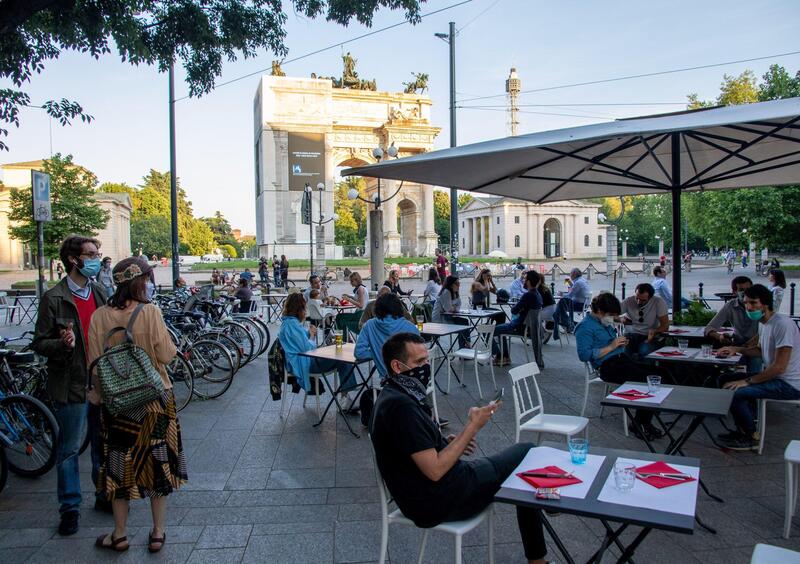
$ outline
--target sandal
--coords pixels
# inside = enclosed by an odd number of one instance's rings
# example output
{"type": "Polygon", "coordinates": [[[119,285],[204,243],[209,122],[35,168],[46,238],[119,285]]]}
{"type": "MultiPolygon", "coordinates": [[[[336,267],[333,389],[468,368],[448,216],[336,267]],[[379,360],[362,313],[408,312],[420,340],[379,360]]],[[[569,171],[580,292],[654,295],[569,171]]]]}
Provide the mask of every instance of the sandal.
{"type": "Polygon", "coordinates": [[[107,535],[101,535],[96,539],[95,546],[101,548],[111,550],[118,552],[123,552],[129,550],[129,544],[127,544],[127,537],[125,536],[115,539],[114,539],[113,532],[107,535]],[[110,544],[104,544],[107,538],[111,540],[110,544]],[[126,543],[125,546],[120,546],[121,543],[126,543]]]}
{"type": "Polygon", "coordinates": [[[163,547],[165,543],[166,537],[166,533],[164,532],[162,537],[158,538],[153,536],[153,532],[148,532],[148,551],[151,553],[156,553],[160,551],[163,547]],[[153,546],[154,544],[159,546],[155,547],[153,546]]]}

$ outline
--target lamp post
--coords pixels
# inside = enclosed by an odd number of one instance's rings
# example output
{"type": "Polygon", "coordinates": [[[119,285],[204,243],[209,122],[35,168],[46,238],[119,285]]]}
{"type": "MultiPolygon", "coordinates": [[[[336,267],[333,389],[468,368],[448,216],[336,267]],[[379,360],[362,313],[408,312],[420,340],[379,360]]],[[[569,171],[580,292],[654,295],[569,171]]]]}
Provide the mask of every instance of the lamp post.
{"type": "MultiPolygon", "coordinates": [[[[360,196],[357,189],[351,188],[348,192],[348,199],[353,200],[357,199],[375,206],[369,210],[370,252],[370,269],[373,289],[377,291],[380,279],[383,275],[384,271],[383,221],[383,211],[381,207],[382,203],[390,200],[398,194],[402,186],[402,181],[396,192],[387,198],[382,198],[381,187],[381,179],[377,178],[377,190],[371,201],[360,196]]],[[[372,152],[374,158],[380,163],[387,157],[395,158],[399,152],[393,144],[387,148],[376,147],[372,152]]]]}
{"type": "Polygon", "coordinates": [[[307,182],[304,189],[306,195],[308,208],[309,228],[310,275],[314,275],[314,256],[313,252],[314,240],[313,234],[315,225],[317,228],[317,242],[322,238],[323,250],[324,248],[324,225],[338,219],[338,214],[334,213],[332,217],[325,219],[323,212],[323,194],[325,190],[325,184],[319,181],[317,188],[319,195],[319,212],[318,210],[319,219],[315,221],[312,214],[312,188],[307,182]]]}

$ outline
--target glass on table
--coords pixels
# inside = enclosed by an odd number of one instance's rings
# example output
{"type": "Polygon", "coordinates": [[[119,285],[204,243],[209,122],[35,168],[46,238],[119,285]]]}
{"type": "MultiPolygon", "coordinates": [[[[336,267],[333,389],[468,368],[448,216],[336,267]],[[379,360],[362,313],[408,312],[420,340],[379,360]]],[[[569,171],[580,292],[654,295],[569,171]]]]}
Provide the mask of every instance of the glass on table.
{"type": "Polygon", "coordinates": [[[334,341],[335,347],[340,350],[343,346],[343,331],[339,330],[333,330],[334,341]]]}
{"type": "Polygon", "coordinates": [[[423,330],[423,326],[425,321],[424,315],[417,315],[416,318],[416,324],[417,328],[420,332],[423,330]]]}
{"type": "Polygon", "coordinates": [[[622,462],[616,462],[613,469],[615,486],[618,491],[625,493],[631,491],[635,485],[636,475],[636,468],[633,464],[622,462]]]}
{"type": "Polygon", "coordinates": [[[568,440],[568,447],[571,457],[572,464],[585,464],[588,455],[589,443],[587,439],[583,438],[574,438],[570,437],[568,440]]]}
{"type": "Polygon", "coordinates": [[[678,347],[681,352],[685,352],[689,347],[689,340],[687,339],[678,339],[678,347]]]}
{"type": "Polygon", "coordinates": [[[710,358],[712,355],[712,345],[708,344],[705,344],[701,345],[701,357],[706,358],[710,358]]]}
{"type": "Polygon", "coordinates": [[[661,376],[657,375],[648,375],[647,377],[648,391],[651,395],[657,393],[661,385],[661,376]]]}

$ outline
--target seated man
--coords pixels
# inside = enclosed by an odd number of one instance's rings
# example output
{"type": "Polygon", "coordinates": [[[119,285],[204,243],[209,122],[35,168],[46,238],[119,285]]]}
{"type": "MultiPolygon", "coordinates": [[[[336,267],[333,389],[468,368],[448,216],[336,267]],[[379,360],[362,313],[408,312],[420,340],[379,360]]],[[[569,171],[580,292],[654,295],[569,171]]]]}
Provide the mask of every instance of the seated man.
{"type": "Polygon", "coordinates": [[[495,364],[502,365],[509,363],[509,347],[505,349],[505,358],[500,358],[500,351],[499,340],[505,335],[511,334],[522,335],[524,332],[526,319],[529,311],[542,308],[542,299],[537,288],[541,278],[537,272],[533,271],[528,271],[525,276],[525,280],[524,284],[526,292],[519,301],[511,309],[512,318],[510,322],[501,324],[496,326],[492,346],[492,351],[495,364]]]}
{"type": "MultiPolygon", "coordinates": [[[[432,418],[431,411],[423,402],[431,371],[427,348],[422,337],[408,333],[399,333],[388,339],[382,349],[383,363],[388,369],[390,376],[375,405],[370,426],[370,431],[379,470],[391,495],[404,515],[420,527],[433,527],[443,522],[468,519],[483,511],[492,501],[500,486],[519,464],[533,445],[529,443],[518,443],[492,456],[468,461],[461,460],[462,455],[472,455],[476,449],[475,436],[503,403],[492,403],[486,406],[470,408],[465,428],[461,433],[444,438],[432,418]]],[[[539,510],[517,506],[517,519],[526,558],[530,564],[545,564],[546,549],[539,510]]]]}
{"type": "Polygon", "coordinates": [[[668,305],[661,297],[656,295],[653,286],[648,283],[642,283],[636,286],[635,295],[628,297],[622,302],[619,320],[626,325],[625,336],[628,340],[628,349],[629,354],[637,355],[642,358],[657,348],[656,342],[659,336],[669,329],[668,305]]]}
{"type": "MultiPolygon", "coordinates": [[[[364,325],[371,319],[375,318],[375,308],[377,299],[384,295],[392,293],[391,291],[387,286],[383,286],[378,290],[376,298],[368,303],[365,308],[359,321],[359,330],[363,329],[364,325]]],[[[405,310],[404,317],[410,322],[414,322],[413,318],[409,312],[405,310]]]]}
{"type": "MultiPolygon", "coordinates": [[[[655,291],[655,296],[662,298],[664,300],[668,307],[672,307],[672,302],[673,298],[672,293],[666,278],[667,274],[666,269],[661,266],[656,266],[653,270],[654,280],[653,278],[652,286],[655,291]]],[[[681,297],[681,309],[685,309],[689,307],[690,301],[683,297],[681,297]]]]}
{"type": "MultiPolygon", "coordinates": [[[[625,353],[628,342],[627,337],[617,336],[613,324],[614,317],[619,316],[621,312],[620,302],[612,293],[602,292],[591,301],[591,310],[577,327],[575,332],[578,356],[582,362],[589,362],[597,371],[603,381],[621,384],[627,381],[645,382],[648,374],[666,374],[657,367],[635,361],[625,353]]],[[[662,432],[651,424],[653,413],[648,410],[637,410],[635,420],[643,429],[646,436],[650,439],[662,437],[662,432]]],[[[634,434],[639,435],[637,428],[632,424],[628,427],[634,434]]]]}
{"type": "Polygon", "coordinates": [[[760,324],[760,331],[742,346],[731,346],[720,349],[719,355],[740,354],[763,357],[764,370],[741,379],[737,373],[735,379],[724,384],[724,388],[735,390],[731,411],[738,430],[732,433],[719,436],[720,444],[732,450],[757,450],[759,441],[753,409],[755,400],[766,399],[800,400],[800,332],[791,317],[772,311],[772,292],[760,283],[745,290],[744,302],[748,317],[760,324]]]}
{"type": "MultiPolygon", "coordinates": [[[[742,346],[755,336],[758,331],[758,323],[748,317],[744,303],[746,290],[753,286],[752,280],[745,276],[737,276],[731,280],[731,290],[737,294],[737,298],[727,301],[707,325],[704,331],[705,336],[712,338],[723,346],[742,346]],[[720,331],[725,326],[732,327],[733,333],[720,331]]],[[[755,356],[747,356],[744,360],[749,372],[756,373],[761,370],[761,359],[755,356]]]]}
{"type": "Polygon", "coordinates": [[[251,272],[249,268],[245,268],[244,272],[240,273],[239,277],[241,281],[242,280],[246,280],[248,284],[252,283],[253,278],[253,274],[251,272]]]}
{"type": "Polygon", "coordinates": [[[381,379],[387,377],[387,370],[382,358],[381,351],[384,344],[392,335],[402,332],[420,335],[416,325],[405,318],[407,310],[398,296],[389,292],[378,298],[375,302],[375,317],[366,322],[359,333],[354,351],[357,359],[372,359],[381,379]]]}
{"type": "MultiPolygon", "coordinates": [[[[583,311],[586,301],[591,293],[588,283],[582,276],[581,270],[577,268],[573,268],[570,273],[570,278],[572,285],[567,293],[562,293],[562,297],[557,306],[554,319],[557,323],[565,327],[569,333],[574,332],[574,311],[583,311]]],[[[553,339],[559,339],[555,334],[553,339]]]]}
{"type": "Polygon", "coordinates": [[[519,300],[525,292],[524,285],[524,279],[525,275],[524,271],[514,271],[519,272],[519,276],[514,275],[514,279],[511,284],[508,291],[511,299],[515,300],[519,300]]]}
{"type": "Polygon", "coordinates": [[[322,283],[320,278],[316,274],[312,274],[309,278],[309,287],[304,290],[303,295],[307,302],[310,298],[310,294],[312,290],[320,290],[320,298],[323,302],[323,303],[327,302],[328,297],[327,288],[322,283]]]}

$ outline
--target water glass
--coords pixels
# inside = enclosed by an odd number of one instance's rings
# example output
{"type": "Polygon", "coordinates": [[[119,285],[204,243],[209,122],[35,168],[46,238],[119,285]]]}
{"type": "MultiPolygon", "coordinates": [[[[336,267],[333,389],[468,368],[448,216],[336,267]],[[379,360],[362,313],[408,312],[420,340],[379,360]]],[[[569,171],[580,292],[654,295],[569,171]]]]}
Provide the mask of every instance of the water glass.
{"type": "Polygon", "coordinates": [[[423,329],[423,327],[425,319],[423,315],[419,315],[417,316],[416,317],[416,321],[417,329],[421,332],[423,329]]]}
{"type": "Polygon", "coordinates": [[[343,345],[343,332],[340,330],[335,330],[333,331],[335,347],[337,349],[341,349],[343,345]]]}
{"type": "Polygon", "coordinates": [[[710,358],[712,355],[712,345],[708,344],[705,344],[701,345],[701,356],[704,358],[710,358]]]}
{"type": "Polygon", "coordinates": [[[617,462],[614,467],[613,471],[614,475],[615,486],[618,491],[625,493],[632,490],[635,484],[636,476],[636,468],[633,464],[621,462],[617,462]]]}
{"type": "Polygon", "coordinates": [[[651,395],[657,393],[661,385],[661,376],[657,375],[648,375],[647,377],[648,391],[651,395]]]}
{"type": "Polygon", "coordinates": [[[689,343],[688,339],[679,339],[678,342],[678,347],[680,351],[684,352],[688,349],[689,345],[689,343]]]}
{"type": "Polygon", "coordinates": [[[587,439],[581,438],[568,438],[568,447],[571,457],[572,464],[585,464],[587,459],[589,444],[587,439]]]}

